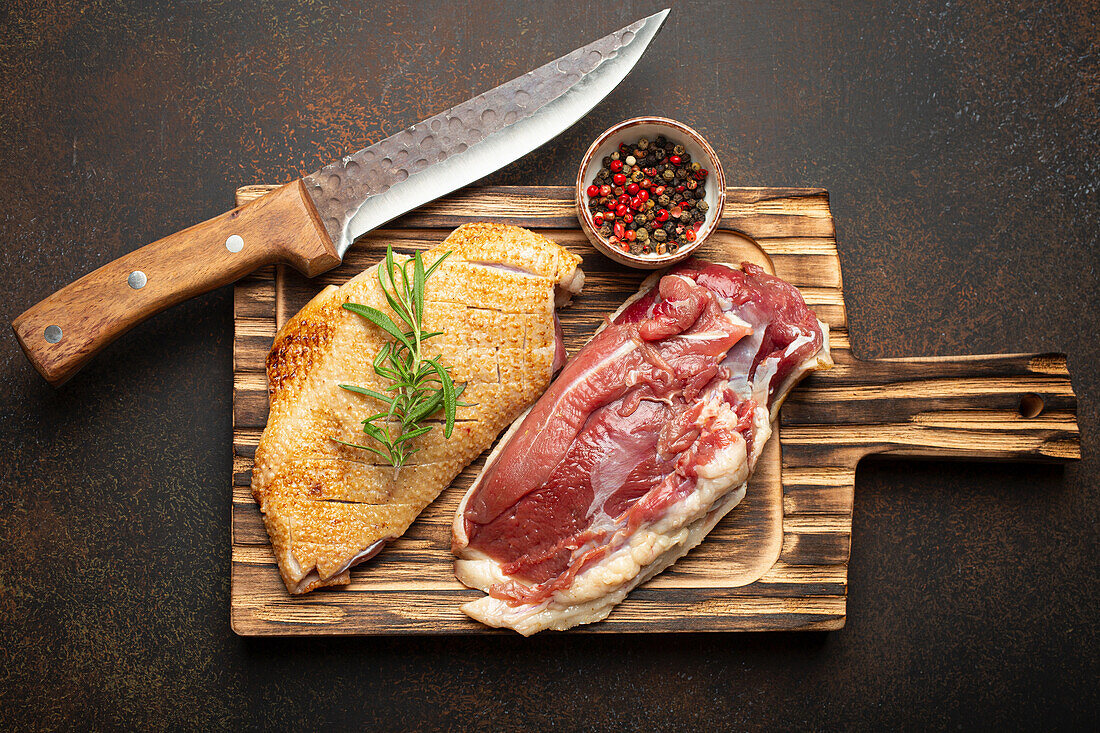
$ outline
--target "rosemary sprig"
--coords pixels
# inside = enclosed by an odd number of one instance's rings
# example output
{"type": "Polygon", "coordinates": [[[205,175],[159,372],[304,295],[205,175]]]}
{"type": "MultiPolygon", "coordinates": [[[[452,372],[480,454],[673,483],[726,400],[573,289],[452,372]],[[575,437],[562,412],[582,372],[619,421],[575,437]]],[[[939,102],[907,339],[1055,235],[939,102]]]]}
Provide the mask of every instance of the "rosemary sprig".
{"type": "Polygon", "coordinates": [[[373,452],[398,469],[419,449],[409,447],[414,439],[429,432],[433,426],[422,424],[442,407],[445,416],[444,437],[449,438],[454,428],[458,400],[466,385],[455,385],[450,374],[450,367],[442,364],[440,355],[425,359],[421,348],[426,340],[443,334],[439,331],[427,332],[423,330],[424,284],[451,252],[445,252],[427,269],[419,251],[400,265],[395,262],[392,249],[388,244],[386,258],[378,268],[378,278],[382,291],[399,322],[376,308],[352,302],[342,304],[344,308],[365,318],[394,338],[380,349],[373,362],[374,372],[389,383],[385,393],[350,384],[339,385],[342,389],[371,397],[383,403],[386,409],[371,415],[362,421],[364,433],[381,447],[336,441],[341,444],[373,452]]]}

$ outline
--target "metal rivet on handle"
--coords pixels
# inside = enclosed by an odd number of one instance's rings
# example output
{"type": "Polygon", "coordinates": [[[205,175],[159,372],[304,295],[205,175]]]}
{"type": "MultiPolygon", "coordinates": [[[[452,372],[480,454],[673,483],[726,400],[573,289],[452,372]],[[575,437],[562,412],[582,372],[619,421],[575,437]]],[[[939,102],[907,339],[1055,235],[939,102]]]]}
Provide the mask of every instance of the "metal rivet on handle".
{"type": "Polygon", "coordinates": [[[47,342],[53,344],[59,343],[63,335],[62,329],[56,325],[48,325],[44,331],[44,337],[47,342]]]}
{"type": "Polygon", "coordinates": [[[135,270],[129,274],[127,282],[131,288],[136,290],[144,287],[147,283],[147,277],[141,270],[135,270]]]}
{"type": "Polygon", "coordinates": [[[239,253],[243,248],[244,242],[242,237],[234,234],[228,237],[225,243],[227,250],[233,253],[239,253]]]}

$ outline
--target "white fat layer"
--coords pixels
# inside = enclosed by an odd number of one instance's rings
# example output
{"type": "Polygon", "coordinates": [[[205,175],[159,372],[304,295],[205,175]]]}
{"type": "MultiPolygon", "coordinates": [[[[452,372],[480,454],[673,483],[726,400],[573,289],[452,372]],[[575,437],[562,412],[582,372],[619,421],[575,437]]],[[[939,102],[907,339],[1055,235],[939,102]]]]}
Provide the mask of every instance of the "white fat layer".
{"type": "MultiPolygon", "coordinates": [[[[766,409],[760,406],[754,415],[754,449],[752,458],[746,454],[746,441],[738,434],[733,444],[696,469],[698,477],[694,491],[668,508],[657,521],[639,528],[612,552],[577,575],[569,587],[558,591],[542,603],[509,606],[506,602],[489,597],[464,605],[462,610],[475,619],[492,626],[506,626],[526,635],[546,629],[560,630],[602,619],[636,586],[669,565],[699,543],[714,524],[705,521],[719,505],[731,510],[743,497],[752,466],[770,432],[766,409]],[[726,498],[732,494],[736,499],[727,505],[726,498]]],[[[456,575],[463,582],[486,591],[491,585],[508,580],[494,562],[460,561],[456,565],[456,575]]],[[[736,421],[736,414],[725,403],[713,402],[705,406],[702,418],[711,417],[718,421],[736,421]]]]}
{"type": "Polygon", "coordinates": [[[743,338],[729,350],[722,362],[722,366],[728,370],[730,375],[727,385],[742,399],[747,399],[754,396],[754,387],[748,378],[749,371],[761,345],[766,329],[759,327],[759,315],[758,310],[754,304],[750,303],[741,308],[741,313],[748,319],[741,321],[753,329],[751,333],[743,338]]]}
{"type": "Polygon", "coordinates": [[[820,369],[827,369],[832,367],[834,363],[831,357],[829,338],[829,326],[819,320],[818,323],[823,335],[823,343],[822,347],[813,358],[806,360],[799,364],[774,392],[775,398],[772,403],[771,408],[772,420],[776,417],[790,390],[808,373],[820,369]]]}
{"type": "Polygon", "coordinates": [[[389,540],[391,538],[383,538],[373,543],[351,558],[329,577],[337,576],[348,570],[352,567],[371,558],[378,553],[389,540]]]}
{"type": "Polygon", "coordinates": [[[663,571],[701,542],[717,523],[744,498],[747,484],[743,483],[727,493],[712,507],[711,511],[684,528],[677,536],[678,542],[667,543],[667,548],[626,582],[608,590],[605,595],[563,607],[554,598],[541,604],[511,607],[504,601],[488,596],[462,605],[461,610],[472,618],[490,626],[510,628],[525,636],[544,630],[565,630],[578,625],[601,621],[636,587],[663,571]]]}
{"type": "Polygon", "coordinates": [[[384,538],[373,543],[352,557],[340,567],[326,577],[322,577],[316,567],[311,568],[309,572],[302,575],[302,568],[293,554],[289,550],[285,553],[284,558],[288,571],[293,577],[300,576],[292,592],[296,594],[302,594],[321,586],[330,584],[335,580],[340,580],[352,567],[371,558],[378,553],[391,538],[384,538]]]}

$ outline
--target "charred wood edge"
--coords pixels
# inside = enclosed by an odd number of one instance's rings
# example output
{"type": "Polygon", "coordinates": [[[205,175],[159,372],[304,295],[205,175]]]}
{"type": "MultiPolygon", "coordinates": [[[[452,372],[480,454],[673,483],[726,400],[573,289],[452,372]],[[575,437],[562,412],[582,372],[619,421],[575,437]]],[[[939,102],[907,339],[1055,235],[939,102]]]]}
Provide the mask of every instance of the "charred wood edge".
{"type": "MultiPolygon", "coordinates": [[[[232,624],[237,633],[246,635],[377,634],[512,633],[489,629],[467,619],[457,608],[462,602],[479,597],[479,592],[460,588],[418,590],[414,584],[391,588],[353,585],[300,598],[287,597],[273,567],[233,561],[234,586],[262,589],[258,592],[240,592],[232,609],[232,624]]],[[[577,629],[573,633],[655,632],[653,617],[661,618],[659,631],[720,631],[837,629],[843,625],[846,603],[844,582],[809,582],[781,584],[758,583],[742,588],[683,588],[671,593],[666,589],[639,588],[605,622],[577,629]]],[[[843,567],[833,569],[843,574],[843,567]]]]}

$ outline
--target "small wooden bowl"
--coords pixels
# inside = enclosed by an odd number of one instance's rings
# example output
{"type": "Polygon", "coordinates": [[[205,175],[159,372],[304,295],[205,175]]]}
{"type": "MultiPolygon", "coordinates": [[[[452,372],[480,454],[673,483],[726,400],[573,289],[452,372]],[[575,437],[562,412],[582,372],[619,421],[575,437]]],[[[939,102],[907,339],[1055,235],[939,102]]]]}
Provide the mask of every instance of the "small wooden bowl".
{"type": "Polygon", "coordinates": [[[584,232],[594,247],[617,262],[637,269],[661,269],[687,258],[716,230],[725,205],[726,187],[723,169],[716,153],[700,134],[690,127],[671,119],[659,117],[637,117],[618,123],[601,134],[587,150],[579,168],[575,191],[575,202],[578,219],[584,232]],[[709,206],[705,219],[696,235],[696,240],[680,248],[674,254],[654,255],[635,255],[615,248],[598,233],[587,207],[587,187],[592,183],[595,173],[602,165],[602,159],[616,150],[620,143],[644,137],[652,140],[660,134],[683,145],[693,161],[699,161],[710,173],[705,180],[706,200],[709,206]]]}

